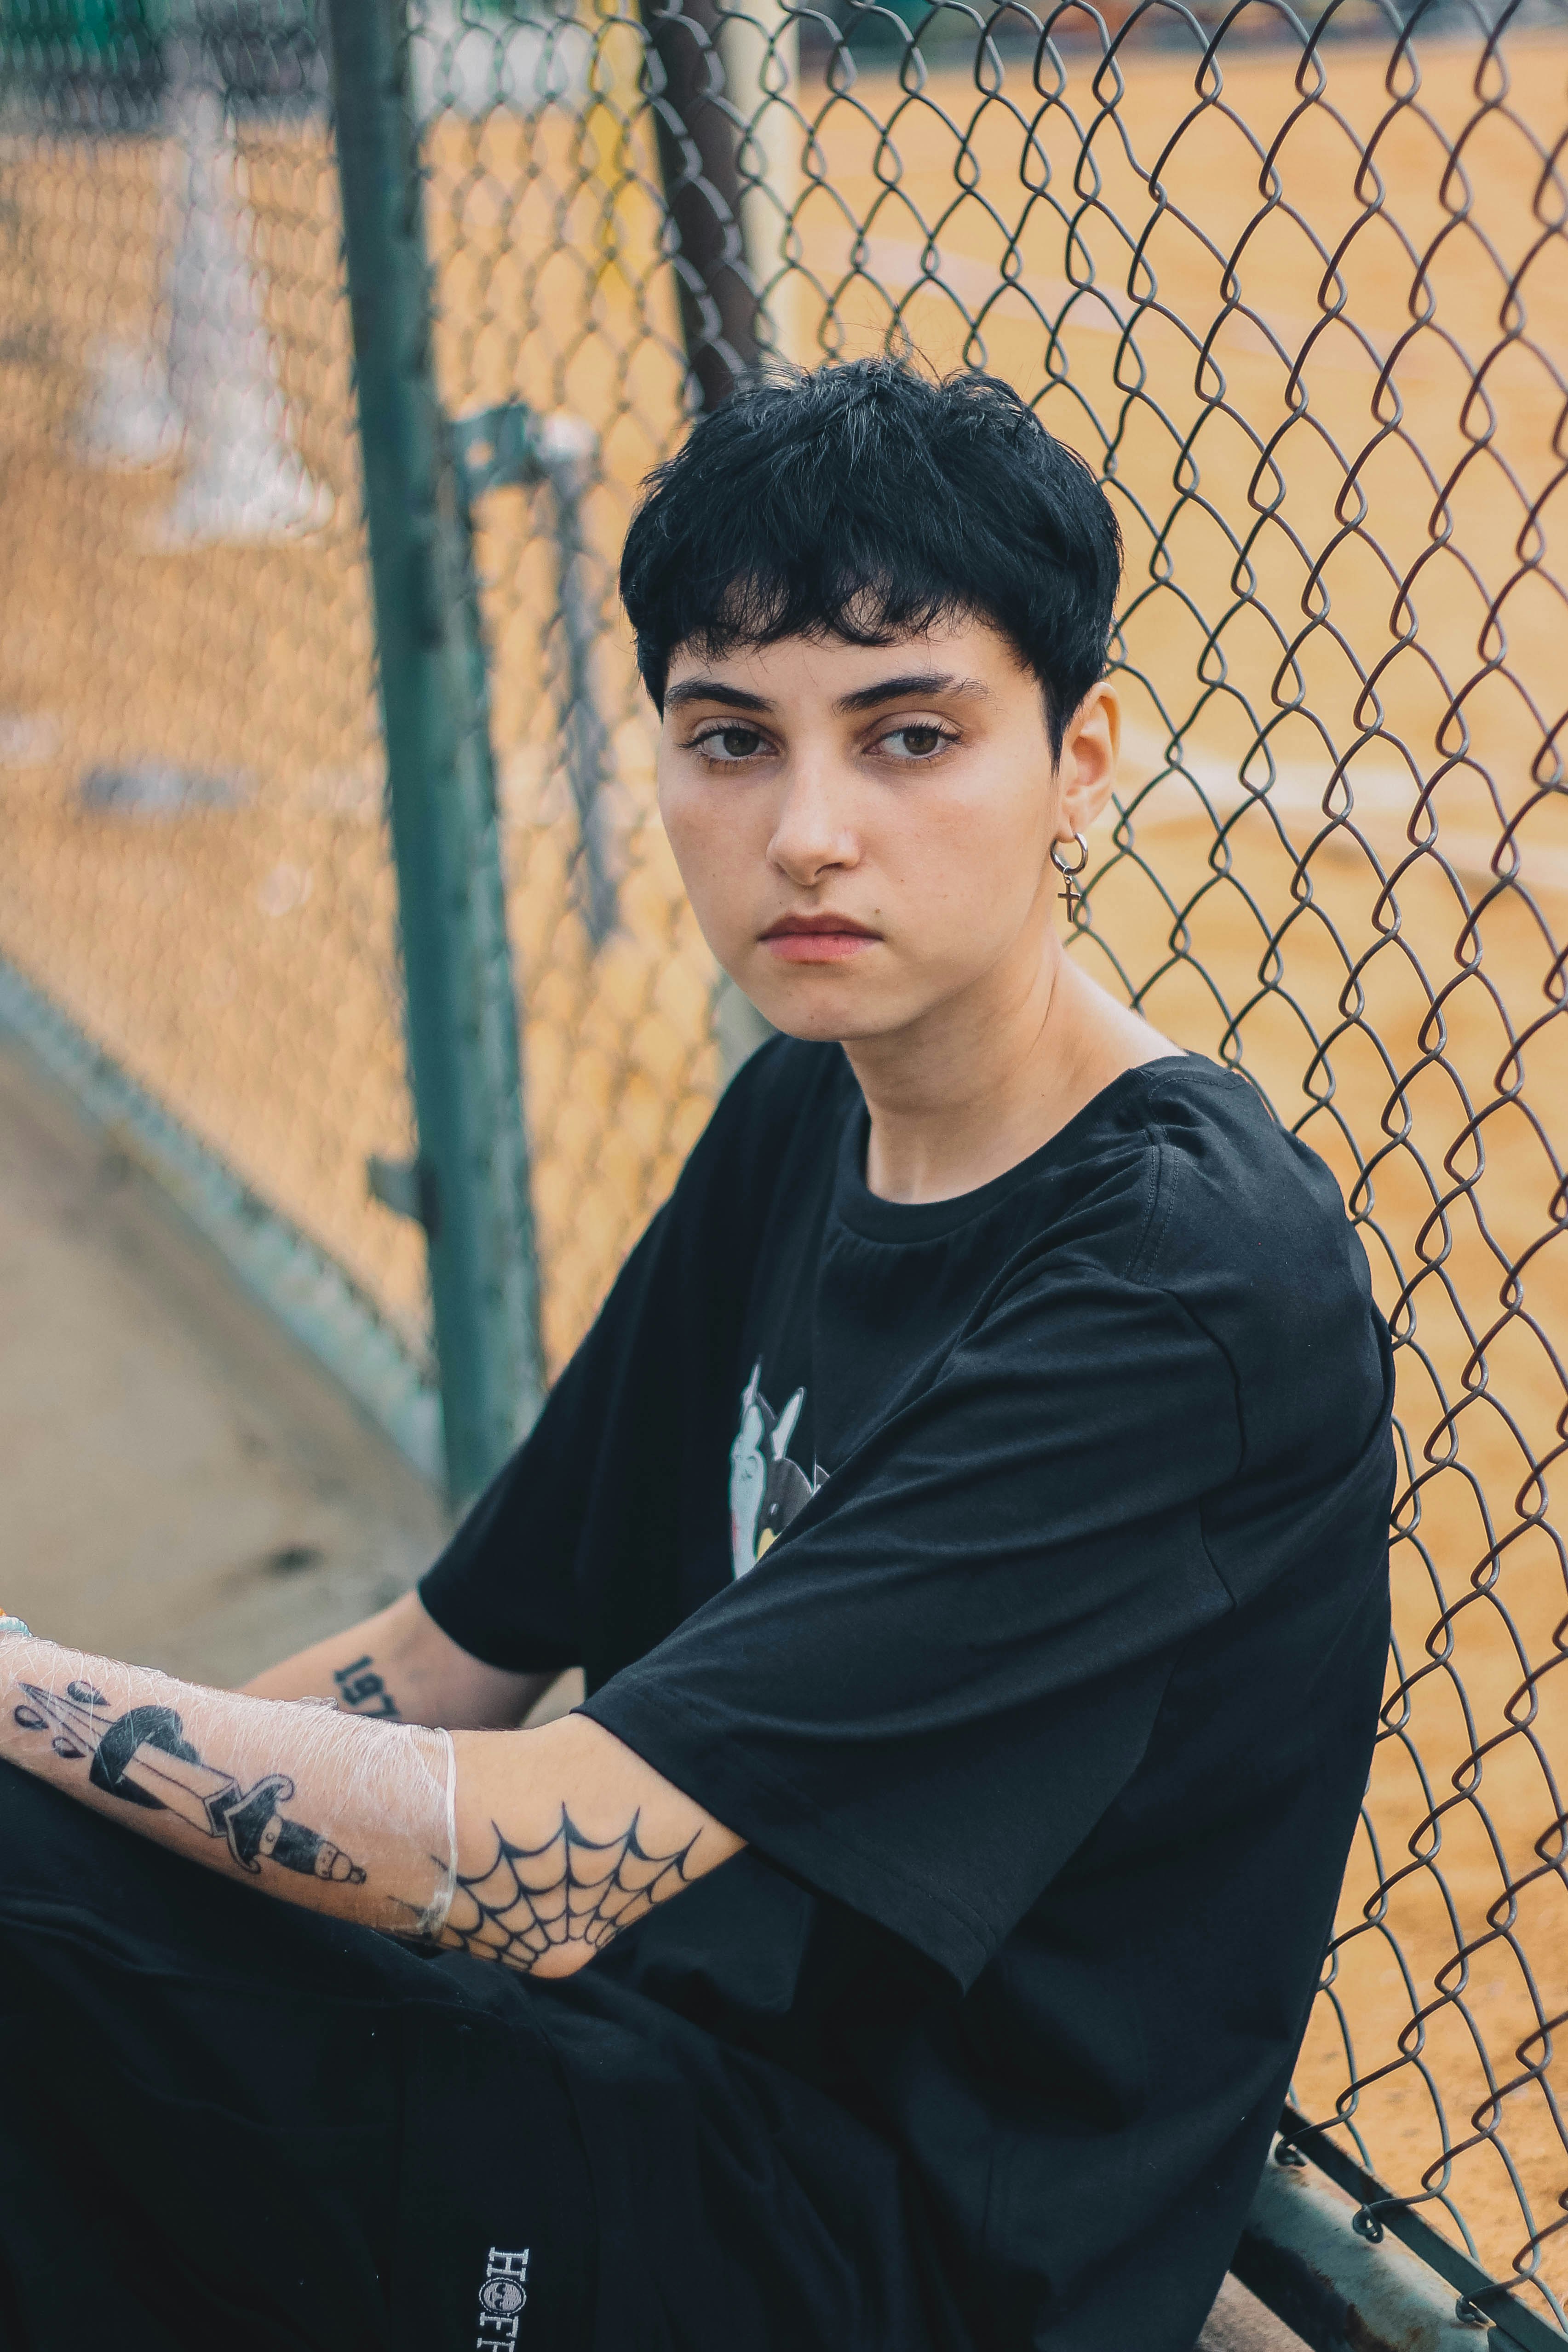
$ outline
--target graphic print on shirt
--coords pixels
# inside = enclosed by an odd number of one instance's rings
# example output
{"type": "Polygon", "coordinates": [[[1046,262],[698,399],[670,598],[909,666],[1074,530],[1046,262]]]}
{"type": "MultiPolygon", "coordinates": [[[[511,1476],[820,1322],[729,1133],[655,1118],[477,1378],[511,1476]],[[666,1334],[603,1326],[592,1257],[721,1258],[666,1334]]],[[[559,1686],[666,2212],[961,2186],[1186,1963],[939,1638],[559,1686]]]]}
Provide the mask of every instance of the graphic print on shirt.
{"type": "Polygon", "coordinates": [[[730,1520],[733,1571],[737,1580],[745,1575],[780,1535],[828,1475],[818,1466],[810,1476],[787,1454],[806,1396],[805,1387],[798,1388],[777,1414],[760,1391],[761,1359],[758,1360],[742,1397],[739,1426],[730,1452],[730,1520]]]}

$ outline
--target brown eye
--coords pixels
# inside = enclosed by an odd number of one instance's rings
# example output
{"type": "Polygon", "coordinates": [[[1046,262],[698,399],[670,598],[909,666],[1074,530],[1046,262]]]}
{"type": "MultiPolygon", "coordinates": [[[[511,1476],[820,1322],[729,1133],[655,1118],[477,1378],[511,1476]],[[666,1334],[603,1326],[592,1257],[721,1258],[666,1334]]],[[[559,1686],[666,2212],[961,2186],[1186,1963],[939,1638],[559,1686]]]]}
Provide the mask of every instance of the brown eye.
{"type": "Polygon", "coordinates": [[[943,730],[934,725],[914,724],[893,730],[883,741],[894,750],[894,754],[912,760],[926,759],[940,749],[947,738],[943,730]]]}
{"type": "Polygon", "coordinates": [[[696,738],[695,747],[706,756],[721,762],[744,761],[752,757],[766,747],[758,730],[737,724],[715,729],[696,738]]]}

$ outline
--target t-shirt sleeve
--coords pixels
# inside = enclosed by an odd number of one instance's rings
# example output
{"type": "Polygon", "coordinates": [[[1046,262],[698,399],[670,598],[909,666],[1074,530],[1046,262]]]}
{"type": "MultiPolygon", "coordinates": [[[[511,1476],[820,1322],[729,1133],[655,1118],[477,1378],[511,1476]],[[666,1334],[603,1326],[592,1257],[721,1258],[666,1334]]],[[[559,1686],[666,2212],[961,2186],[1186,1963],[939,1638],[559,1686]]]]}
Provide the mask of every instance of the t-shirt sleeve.
{"type": "Polygon", "coordinates": [[[535,1428],[476,1505],[418,1588],[430,1616],[473,1656],[518,1673],[583,1665],[591,1689],[658,1642],[679,1614],[676,1591],[680,1560],[708,1539],[707,1519],[723,1524],[722,1463],[747,1288],[789,1139],[819,1095],[843,1084],[841,1055],[779,1039],[756,1054],[733,1081],[685,1166],[674,1192],[626,1261],[596,1321],[553,1388],[535,1428]]]}
{"type": "Polygon", "coordinates": [[[1202,1500],[1237,1475],[1242,1440],[1228,1360],[1173,1295],[1088,1267],[1005,1297],[953,1355],[940,1378],[840,1466],[753,1570],[596,1693],[585,1711],[783,1869],[894,1930],[967,1986],[1127,1784],[1141,1759],[1181,1643],[1232,1605],[1203,1542],[1202,1500]]]}
{"type": "Polygon", "coordinates": [[[641,1395],[644,1333],[658,1314],[678,1251],[669,1203],[656,1216],[630,1256],[595,1323],[554,1386],[531,1433],[479,1498],[418,1586],[427,1613],[470,1655],[518,1673],[554,1672],[583,1662],[585,1634],[577,1569],[582,1528],[591,1507],[597,1469],[613,1423],[623,1414],[650,1436],[651,1406],[641,1395]]]}

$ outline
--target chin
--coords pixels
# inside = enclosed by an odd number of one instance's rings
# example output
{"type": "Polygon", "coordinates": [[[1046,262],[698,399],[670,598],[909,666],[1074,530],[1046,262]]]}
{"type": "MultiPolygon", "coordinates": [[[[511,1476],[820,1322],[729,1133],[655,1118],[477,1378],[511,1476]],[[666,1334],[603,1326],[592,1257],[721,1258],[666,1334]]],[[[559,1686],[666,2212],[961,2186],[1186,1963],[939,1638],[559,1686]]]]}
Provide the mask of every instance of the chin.
{"type": "Polygon", "coordinates": [[[904,1008],[873,1007],[849,1001],[849,992],[824,990],[815,1002],[807,992],[769,991],[773,1003],[760,996],[753,1000],[763,1015],[777,1031],[805,1042],[849,1043],[896,1032],[906,1025],[910,1015],[904,1008]]]}

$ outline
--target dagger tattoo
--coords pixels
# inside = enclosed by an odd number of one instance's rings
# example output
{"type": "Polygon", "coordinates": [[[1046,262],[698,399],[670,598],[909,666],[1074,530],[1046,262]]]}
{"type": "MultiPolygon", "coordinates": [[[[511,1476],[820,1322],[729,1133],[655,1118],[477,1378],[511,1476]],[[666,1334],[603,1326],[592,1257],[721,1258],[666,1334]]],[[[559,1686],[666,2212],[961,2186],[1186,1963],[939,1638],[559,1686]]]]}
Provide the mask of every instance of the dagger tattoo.
{"type": "Polygon", "coordinates": [[[142,1704],[116,1717],[103,1712],[110,1703],[91,1685],[72,1681],[61,1696],[24,1683],[28,1705],[16,1707],[14,1720],[26,1731],[54,1731],[53,1748],[63,1759],[90,1758],[89,1778],[94,1787],[125,1801],[146,1808],[169,1810],[204,1835],[224,1841],[237,1865],[256,1875],[265,1859],[302,1875],[351,1885],[363,1885],[367,1874],[337,1846],[308,1827],[285,1818],[277,1809],[296,1793],[294,1781],[285,1774],[269,1773],[244,1790],[232,1775],[206,1764],[183,1735],[182,1717],[170,1706],[142,1704]]]}

